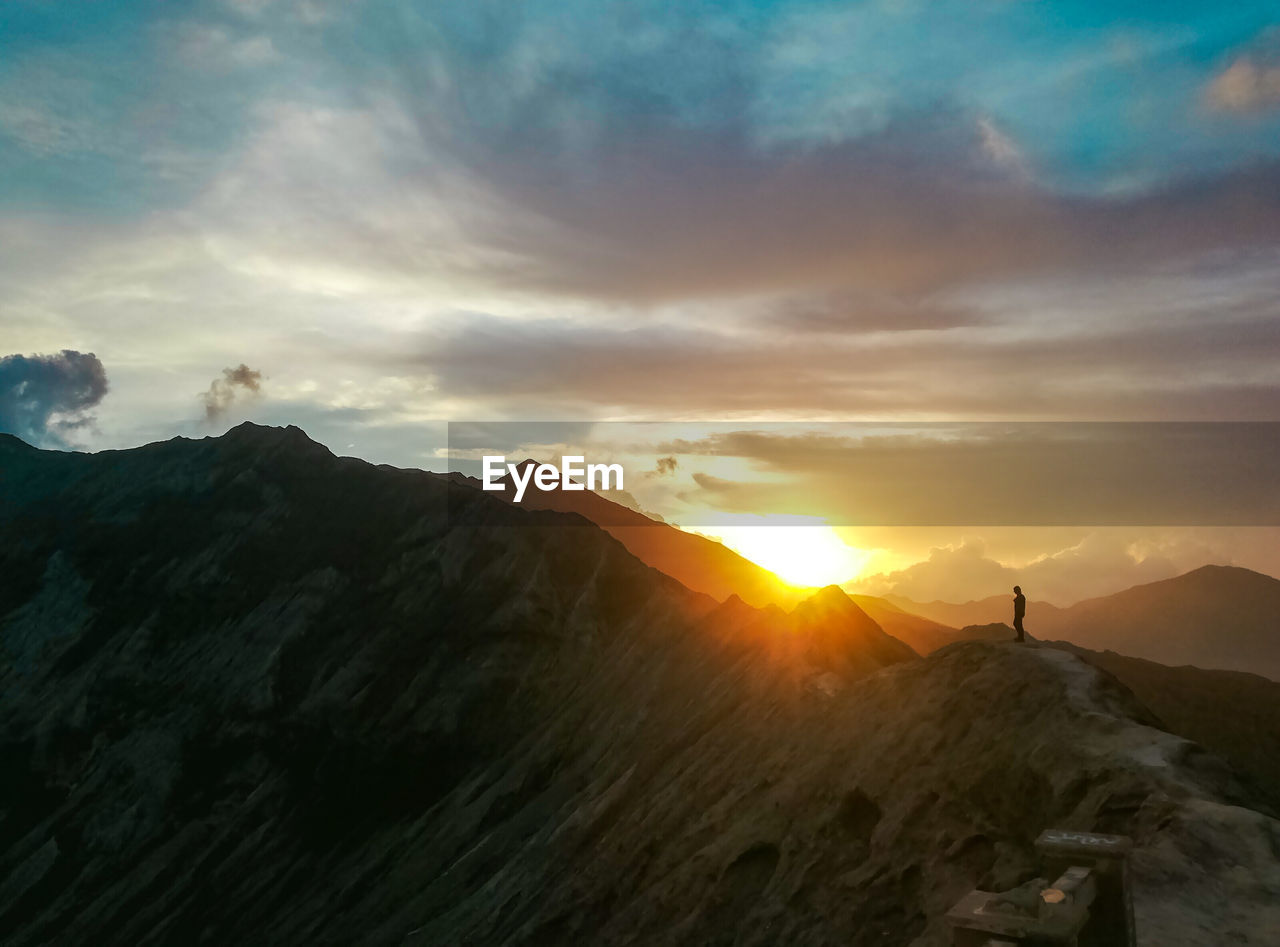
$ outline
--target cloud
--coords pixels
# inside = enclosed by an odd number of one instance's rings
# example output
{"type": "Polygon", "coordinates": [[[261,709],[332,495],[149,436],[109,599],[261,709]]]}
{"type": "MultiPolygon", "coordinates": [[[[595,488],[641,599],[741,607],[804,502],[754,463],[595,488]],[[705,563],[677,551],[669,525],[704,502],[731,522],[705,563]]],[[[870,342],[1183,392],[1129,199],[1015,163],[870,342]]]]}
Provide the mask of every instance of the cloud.
{"type": "MultiPolygon", "coordinates": [[[[1207,250],[1280,241],[1280,166],[1268,165],[1219,177],[1174,181],[1142,194],[1104,197],[1066,195],[1031,185],[1017,175],[992,176],[988,147],[972,142],[965,114],[910,115],[875,135],[827,145],[756,147],[742,133],[660,128],[632,138],[623,132],[590,161],[611,170],[607,177],[570,178],[562,159],[520,146],[518,169],[496,155],[476,165],[490,190],[533,223],[528,238],[517,242],[499,219],[472,221],[468,238],[491,248],[502,247],[522,261],[515,274],[526,287],[548,293],[645,301],[856,287],[868,292],[919,293],[988,279],[1019,277],[1073,267],[1132,265],[1207,250]]],[[[1001,148],[1006,168],[1013,156],[1001,148]]]]}
{"type": "Polygon", "coordinates": [[[15,52],[0,101],[12,158],[0,154],[0,188],[16,200],[5,234],[20,247],[0,261],[12,325],[30,325],[13,350],[48,349],[48,333],[69,329],[84,348],[128,350],[128,368],[112,369],[117,398],[162,433],[174,400],[206,387],[208,365],[231,365],[250,350],[276,365],[271,403],[300,411],[333,399],[327,385],[284,402],[285,385],[334,376],[370,390],[383,372],[421,380],[422,391],[382,398],[380,424],[426,417],[789,416],[1280,417],[1274,305],[1251,299],[1252,313],[1236,308],[1253,252],[1280,242],[1280,166],[1264,122],[1206,122],[1185,105],[1226,59],[1197,40],[1253,34],[1257,27],[1123,23],[1139,54],[1113,66],[1114,28],[1030,42],[958,16],[947,50],[918,44],[925,8],[861,4],[794,34],[802,6],[532,4],[326,5],[324,22],[298,30],[298,2],[231,1],[241,15],[204,7],[154,18],[126,5],[101,11],[110,21],[66,19],[78,42],[34,42],[15,52]],[[1160,271],[1205,256],[1226,261],[1216,297],[1152,292],[1160,271]],[[1172,93],[1132,73],[1167,66],[1194,42],[1197,55],[1172,93]],[[1033,180],[1015,173],[1024,143],[1035,159],[1033,180]]]}
{"type": "MultiPolygon", "coordinates": [[[[1079,267],[1140,263],[1182,253],[1280,240],[1280,165],[1226,173],[1178,164],[1144,188],[1062,187],[1029,181],[1027,162],[1015,136],[1016,122],[954,96],[914,102],[891,96],[876,121],[831,125],[802,138],[772,135],[760,106],[777,92],[754,44],[731,15],[676,14],[658,17],[633,36],[614,27],[595,36],[577,35],[603,25],[585,16],[565,30],[549,29],[536,14],[503,21],[501,30],[478,13],[447,24],[475,29],[483,42],[444,44],[445,33],[411,22],[438,55],[413,62],[381,63],[380,107],[408,114],[418,133],[401,160],[428,175],[448,167],[494,201],[495,212],[472,215],[462,223],[467,242],[484,251],[492,278],[540,293],[641,302],[854,288],[867,292],[912,293],[981,280],[1079,267]]],[[[350,50],[361,76],[366,69],[369,46],[350,50]]]]}
{"type": "Polygon", "coordinates": [[[1139,584],[1175,576],[1180,570],[1168,557],[1137,551],[1124,539],[1103,533],[1091,533],[1077,544],[1015,567],[990,557],[982,539],[970,538],[956,544],[933,548],[926,559],[904,569],[863,579],[857,583],[859,589],[872,594],[896,594],[922,603],[938,600],[962,603],[1005,593],[1015,584],[1021,584],[1030,597],[1064,606],[1086,597],[1109,594],[1139,584]]]}
{"type": "Polygon", "coordinates": [[[790,294],[767,302],[761,307],[765,312],[759,320],[762,324],[786,330],[820,333],[843,333],[859,331],[912,331],[946,329],[983,324],[987,319],[976,307],[951,305],[919,296],[869,292],[853,289],[836,289],[831,291],[790,294]]]}
{"type": "Polygon", "coordinates": [[[1206,250],[1247,247],[1280,240],[1280,167],[1266,161],[1237,172],[1180,162],[1136,187],[1062,187],[1029,175],[1018,121],[960,97],[891,102],[881,120],[800,138],[772,135],[760,106],[777,92],[759,57],[772,38],[746,35],[735,16],[663,11],[651,19],[635,10],[635,32],[580,10],[551,24],[535,9],[516,16],[493,4],[479,3],[376,23],[350,22],[332,50],[347,71],[343,103],[279,100],[258,102],[259,131],[212,191],[225,206],[204,211],[231,231],[238,253],[283,274],[342,276],[341,288],[373,279],[478,285],[509,294],[648,305],[679,300],[842,294],[869,298],[830,317],[855,326],[902,316],[904,325],[931,325],[957,317],[937,307],[912,308],[910,299],[945,287],[1068,269],[1137,265],[1206,250]],[[877,295],[908,300],[902,307],[875,305],[877,295]]]}
{"type": "Polygon", "coordinates": [[[924,300],[920,305],[969,316],[908,332],[845,324],[814,329],[807,318],[740,317],[737,308],[651,315],[647,321],[613,317],[604,306],[589,318],[507,318],[476,313],[435,319],[382,356],[387,371],[427,374],[445,396],[508,411],[517,403],[529,417],[675,417],[695,407],[706,416],[780,415],[819,418],[862,416],[1145,419],[1268,418],[1280,416],[1280,326],[1273,314],[1277,280],[1274,254],[1260,254],[1254,264],[1166,266],[1041,283],[988,287],[963,299],[924,300]]]}
{"type": "Polygon", "coordinates": [[[157,41],[171,51],[171,55],[183,66],[204,69],[220,69],[263,66],[279,59],[279,53],[270,37],[265,35],[236,36],[226,28],[195,22],[182,22],[165,25],[157,30],[157,41]]]}
{"type": "Polygon", "coordinates": [[[34,444],[66,445],[69,434],[95,421],[87,412],[98,404],[108,391],[107,375],[101,362],[95,354],[64,350],[55,355],[11,355],[0,358],[0,431],[14,434],[34,444]]]}
{"type": "Polygon", "coordinates": [[[982,150],[996,166],[1006,170],[1020,178],[1029,178],[1030,168],[1024,153],[1017,143],[988,116],[980,116],[977,121],[982,150]]]}
{"type": "Polygon", "coordinates": [[[242,363],[234,368],[223,368],[222,377],[213,380],[208,390],[200,396],[205,409],[205,415],[207,423],[214,423],[222,419],[238,399],[238,391],[251,397],[261,394],[262,372],[248,368],[247,364],[242,363]]]}
{"type": "Polygon", "coordinates": [[[568,447],[589,438],[593,427],[591,422],[563,422],[541,421],[519,422],[495,421],[485,422],[449,421],[447,431],[448,446],[452,450],[465,451],[479,456],[484,453],[509,454],[521,449],[528,450],[556,445],[568,447]]]}
{"type": "Polygon", "coordinates": [[[1280,524],[1280,507],[1274,487],[1274,471],[1280,463],[1280,425],[1211,422],[1155,424],[866,424],[855,437],[844,433],[852,425],[774,425],[771,430],[716,432],[701,440],[660,443],[657,451],[747,460],[757,476],[738,482],[695,472],[696,491],[688,491],[681,499],[714,510],[739,512],[760,509],[792,513],[821,513],[831,524],[890,526],[1022,526],[1280,524]]]}
{"type": "Polygon", "coordinates": [[[663,476],[673,474],[678,466],[677,458],[673,456],[666,456],[657,458],[655,471],[659,476],[663,476]]]}
{"type": "Polygon", "coordinates": [[[981,541],[969,539],[958,544],[933,548],[926,559],[901,570],[862,579],[858,584],[859,588],[877,594],[896,594],[921,602],[939,600],[963,603],[1001,592],[1016,581],[1017,571],[987,556],[985,546],[981,541]]]}
{"type": "Polygon", "coordinates": [[[0,78],[0,132],[14,140],[28,151],[44,159],[94,152],[108,153],[118,151],[120,134],[106,122],[93,96],[94,86],[82,67],[78,69],[73,56],[51,52],[26,58],[0,78]]]}
{"type": "Polygon", "coordinates": [[[738,482],[699,471],[692,474],[692,479],[699,490],[680,493],[679,498],[686,501],[695,500],[707,501],[708,496],[717,508],[729,512],[750,512],[774,507],[762,499],[772,494],[776,497],[786,491],[775,484],[763,484],[751,482],[738,482]]]}
{"type": "Polygon", "coordinates": [[[1271,29],[1256,40],[1249,50],[1239,55],[1213,78],[1206,89],[1206,97],[1210,105],[1223,111],[1242,113],[1258,112],[1280,107],[1280,29],[1271,29]]]}

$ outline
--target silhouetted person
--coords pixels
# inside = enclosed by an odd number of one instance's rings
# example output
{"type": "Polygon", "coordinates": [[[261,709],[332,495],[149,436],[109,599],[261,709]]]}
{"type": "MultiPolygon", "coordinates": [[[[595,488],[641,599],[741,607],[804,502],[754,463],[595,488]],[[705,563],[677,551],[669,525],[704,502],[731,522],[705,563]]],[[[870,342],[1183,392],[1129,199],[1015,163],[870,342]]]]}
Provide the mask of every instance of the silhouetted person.
{"type": "Polygon", "coordinates": [[[1024,642],[1024,637],[1023,620],[1026,608],[1026,600],[1021,590],[1020,586],[1015,586],[1013,590],[1015,594],[1013,601],[1014,607],[1014,628],[1016,632],[1016,641],[1020,642],[1024,642]]]}

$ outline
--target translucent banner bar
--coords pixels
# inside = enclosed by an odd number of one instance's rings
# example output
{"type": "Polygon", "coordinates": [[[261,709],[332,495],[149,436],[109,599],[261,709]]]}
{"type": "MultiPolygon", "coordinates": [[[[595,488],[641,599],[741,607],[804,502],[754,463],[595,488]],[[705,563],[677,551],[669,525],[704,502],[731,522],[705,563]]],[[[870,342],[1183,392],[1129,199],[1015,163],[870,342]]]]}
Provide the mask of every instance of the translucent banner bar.
{"type": "Polygon", "coordinates": [[[1280,422],[999,422],[825,423],[539,422],[450,422],[448,429],[448,469],[470,485],[519,507],[581,512],[593,519],[603,516],[705,527],[740,523],[742,515],[769,515],[771,523],[802,517],[848,526],[1249,526],[1280,525],[1280,422]],[[603,507],[583,488],[589,480],[611,508],[603,507]]]}

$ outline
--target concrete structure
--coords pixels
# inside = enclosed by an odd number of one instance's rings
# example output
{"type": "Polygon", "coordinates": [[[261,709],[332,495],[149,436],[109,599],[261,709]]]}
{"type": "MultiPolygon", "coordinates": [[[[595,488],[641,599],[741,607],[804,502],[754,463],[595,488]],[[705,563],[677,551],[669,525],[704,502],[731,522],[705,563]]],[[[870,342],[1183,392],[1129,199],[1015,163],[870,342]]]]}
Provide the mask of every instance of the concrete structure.
{"type": "Polygon", "coordinates": [[[974,890],[959,901],[947,914],[947,921],[953,930],[953,947],[1134,947],[1135,936],[1127,873],[1127,858],[1132,842],[1126,837],[1050,829],[1037,838],[1036,847],[1041,857],[1043,876],[1010,891],[999,893],[974,890]]]}

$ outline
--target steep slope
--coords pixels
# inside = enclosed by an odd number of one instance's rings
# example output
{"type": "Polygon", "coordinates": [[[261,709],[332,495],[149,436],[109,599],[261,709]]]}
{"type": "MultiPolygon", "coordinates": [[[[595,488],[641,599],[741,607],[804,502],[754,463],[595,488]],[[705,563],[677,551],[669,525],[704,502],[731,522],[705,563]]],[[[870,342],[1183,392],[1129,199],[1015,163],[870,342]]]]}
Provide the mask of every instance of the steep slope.
{"type": "MultiPolygon", "coordinates": [[[[1174,667],[1109,651],[1097,652],[1064,641],[1049,641],[1048,646],[1064,649],[1114,676],[1155,713],[1164,729],[1198,743],[1229,762],[1273,811],[1280,811],[1280,682],[1245,672],[1207,670],[1189,666],[1174,667]]],[[[929,622],[921,632],[909,622],[895,624],[872,606],[862,605],[888,631],[925,655],[954,642],[970,640],[1011,641],[1015,631],[1001,622],[949,630],[929,622]]],[[[861,605],[865,597],[851,596],[861,605]]]]}
{"type": "MultiPolygon", "coordinates": [[[[940,916],[970,885],[1005,888],[1035,872],[1029,841],[1047,824],[1127,832],[1141,841],[1133,873],[1143,947],[1207,944],[1224,932],[1235,943],[1265,944],[1280,916],[1273,820],[1223,801],[1242,801],[1227,771],[1191,744],[1139,724],[1143,712],[1124,690],[1071,658],[1049,650],[966,643],[834,689],[761,688],[745,698],[717,687],[707,700],[726,723],[702,730],[694,741],[645,752],[651,737],[642,731],[617,761],[617,744],[601,745],[577,799],[554,802],[556,828],[535,834],[499,872],[489,888],[465,896],[457,887],[440,893],[453,908],[419,932],[429,944],[472,930],[478,942],[941,945],[948,942],[940,916]],[[496,908],[506,897],[525,905],[561,884],[569,890],[538,925],[513,928],[496,908]],[[553,858],[555,882],[548,884],[546,843],[589,847],[595,859],[585,877],[553,858]]],[[[459,804],[453,816],[464,820],[475,808],[459,804]]],[[[601,723],[606,731],[622,722],[609,714],[601,723]]],[[[654,722],[664,730],[674,717],[654,722]]]]}
{"type": "Polygon", "coordinates": [[[1247,569],[1224,566],[1206,566],[1174,578],[1138,586],[1116,594],[1082,602],[1032,622],[1029,609],[1027,625],[1041,638],[1062,638],[1092,650],[1109,650],[1170,665],[1192,665],[1203,668],[1245,671],[1280,680],[1280,580],[1247,569]]]}
{"type": "Polygon", "coordinates": [[[849,597],[858,605],[889,634],[908,644],[919,654],[927,654],[943,646],[964,639],[955,628],[909,612],[886,599],[873,596],[853,594],[849,597]]]}
{"type": "MultiPolygon", "coordinates": [[[[428,840],[442,830],[429,814],[447,794],[505,781],[508,769],[538,787],[594,732],[592,701],[576,695],[606,681],[629,697],[620,707],[643,718],[650,702],[695,702],[745,640],[739,626],[760,613],[706,623],[715,603],[642,564],[600,530],[553,514],[526,513],[434,476],[335,458],[296,429],[274,430],[245,425],[218,439],[170,442],[93,456],[35,451],[15,441],[1,445],[0,476],[10,489],[0,513],[0,568],[6,576],[0,634],[0,757],[7,763],[0,798],[0,931],[19,931],[16,943],[61,939],[120,943],[183,937],[203,929],[349,942],[387,905],[384,900],[338,925],[330,915],[355,874],[376,873],[414,819],[428,840]],[[535,722],[561,731],[566,745],[522,764],[520,745],[536,733],[535,722]],[[160,869],[175,858],[185,870],[160,869]],[[262,844],[241,846],[245,832],[262,844]]],[[[883,666],[835,628],[792,628],[781,660],[754,645],[761,673],[800,687],[820,676],[824,685],[883,666]]],[[[689,740],[708,721],[704,712],[676,721],[658,743],[689,740]]],[[[420,877],[384,894],[393,901],[422,886],[420,877]]]]}
{"type": "Polygon", "coordinates": [[[916,660],[841,592],[827,589],[789,613],[700,596],[638,561],[602,531],[558,514],[523,512],[447,479],[335,458],[297,432],[245,427],[223,437],[92,456],[10,451],[0,456],[0,475],[21,488],[22,504],[0,507],[0,566],[11,576],[0,618],[0,937],[6,944],[299,943],[944,945],[943,911],[974,884],[1005,888],[1034,872],[1030,841],[1047,825],[1128,832],[1139,842],[1133,873],[1143,947],[1266,942],[1280,920],[1279,830],[1221,763],[1189,743],[1152,728],[1150,715],[1115,681],[1062,651],[1005,644],[961,643],[916,660]]]}
{"type": "MultiPolygon", "coordinates": [[[[578,514],[606,530],[640,560],[675,578],[688,587],[723,601],[734,595],[752,606],[762,608],[773,603],[787,609],[793,606],[813,591],[791,586],[772,573],[738,554],[723,544],[648,517],[591,491],[535,490],[531,488],[521,500],[521,507],[578,514]]],[[[518,466],[524,467],[534,462],[526,461],[518,466]]]]}
{"type": "Polygon", "coordinates": [[[908,612],[885,599],[853,594],[852,599],[889,634],[907,644],[918,654],[926,655],[948,645],[964,641],[1011,641],[1015,635],[1014,630],[1002,621],[954,628],[908,612]]]}
{"type": "MultiPolygon", "coordinates": [[[[814,590],[794,587],[720,543],[657,521],[591,491],[530,490],[521,501],[522,507],[578,514],[607,530],[641,561],[679,580],[683,585],[723,601],[735,596],[758,609],[774,604],[788,610],[812,595],[814,590]]],[[[866,595],[852,595],[848,597],[889,634],[909,644],[917,652],[923,654],[962,638],[950,627],[902,609],[887,599],[866,595]]],[[[528,459],[517,466],[522,467],[535,463],[528,459]]]]}
{"type": "Polygon", "coordinates": [[[1231,671],[1206,670],[1190,666],[1173,667],[1108,651],[1096,652],[1063,642],[1052,642],[1115,676],[1157,715],[1167,729],[1200,744],[1230,763],[1275,810],[1280,812],[1280,683],[1254,674],[1231,671]]]}
{"type": "Polygon", "coordinates": [[[883,666],[917,657],[917,653],[902,641],[890,635],[841,589],[835,585],[824,588],[791,611],[793,634],[812,641],[813,647],[823,655],[822,662],[833,666],[851,660],[883,666]]]}

